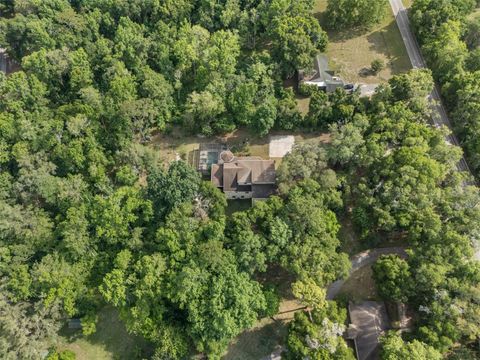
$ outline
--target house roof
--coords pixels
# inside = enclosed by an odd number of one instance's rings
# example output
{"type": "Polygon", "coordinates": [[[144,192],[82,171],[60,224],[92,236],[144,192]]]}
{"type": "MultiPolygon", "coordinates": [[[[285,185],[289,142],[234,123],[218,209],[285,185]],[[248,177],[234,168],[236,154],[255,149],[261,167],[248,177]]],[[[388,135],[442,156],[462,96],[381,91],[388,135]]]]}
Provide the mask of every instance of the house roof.
{"type": "MultiPolygon", "coordinates": [[[[237,191],[241,187],[251,185],[268,185],[271,187],[275,184],[276,180],[275,160],[264,160],[260,158],[241,157],[235,159],[231,162],[220,164],[216,164],[212,165],[211,174],[211,180],[214,185],[218,187],[223,187],[223,191],[237,191]]],[[[265,191],[261,190],[263,194],[265,191]]]]}
{"type": "Polygon", "coordinates": [[[276,180],[275,164],[274,160],[253,160],[247,159],[245,160],[240,158],[237,162],[239,167],[243,168],[250,172],[251,179],[251,183],[254,184],[262,183],[263,184],[274,184],[276,180]]]}
{"type": "Polygon", "coordinates": [[[223,185],[223,167],[217,164],[212,164],[211,171],[211,183],[217,187],[222,187],[223,185]]]}
{"type": "Polygon", "coordinates": [[[328,59],[325,55],[319,54],[314,58],[314,70],[312,74],[308,77],[308,81],[317,82],[324,82],[328,81],[333,80],[333,72],[329,70],[328,59]]]}
{"type": "Polygon", "coordinates": [[[333,92],[336,88],[341,87],[342,89],[345,84],[344,81],[335,76],[334,72],[329,69],[329,62],[327,57],[322,54],[318,54],[314,60],[313,73],[312,73],[304,78],[305,83],[311,85],[315,85],[326,88],[327,92],[333,92]]]}
{"type": "Polygon", "coordinates": [[[219,166],[223,167],[223,185],[224,191],[235,191],[238,187],[238,182],[237,175],[239,170],[242,170],[234,163],[226,163],[222,165],[219,166]]]}

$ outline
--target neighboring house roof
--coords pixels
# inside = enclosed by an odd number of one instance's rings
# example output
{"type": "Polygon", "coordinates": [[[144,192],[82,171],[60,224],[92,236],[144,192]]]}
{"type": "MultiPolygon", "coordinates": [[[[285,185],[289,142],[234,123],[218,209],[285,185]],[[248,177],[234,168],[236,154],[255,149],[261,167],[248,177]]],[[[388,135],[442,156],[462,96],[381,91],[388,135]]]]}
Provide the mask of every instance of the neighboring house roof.
{"type": "Polygon", "coordinates": [[[380,347],[379,338],[389,327],[389,321],[384,302],[366,301],[358,304],[349,303],[349,311],[351,324],[348,330],[348,338],[353,339],[355,343],[355,347],[358,360],[369,360],[378,359],[380,347]]]}
{"type": "Polygon", "coordinates": [[[301,78],[306,84],[311,85],[315,85],[324,88],[328,92],[332,92],[339,87],[343,88],[345,84],[343,80],[335,76],[335,73],[329,69],[328,60],[326,56],[322,54],[318,54],[315,58],[313,66],[313,72],[309,74],[301,73],[301,78]]]}

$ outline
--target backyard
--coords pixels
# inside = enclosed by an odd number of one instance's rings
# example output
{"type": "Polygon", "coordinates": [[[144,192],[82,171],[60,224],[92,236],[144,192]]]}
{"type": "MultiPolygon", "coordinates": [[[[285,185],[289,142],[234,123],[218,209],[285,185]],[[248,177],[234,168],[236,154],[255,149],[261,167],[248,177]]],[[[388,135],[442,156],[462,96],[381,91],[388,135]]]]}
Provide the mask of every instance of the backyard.
{"type": "MultiPolygon", "coordinates": [[[[161,158],[165,163],[181,159],[191,162],[193,151],[199,148],[200,144],[205,143],[227,143],[228,147],[238,156],[258,156],[264,159],[269,159],[269,153],[270,137],[268,136],[261,137],[245,129],[237,130],[222,136],[210,137],[194,136],[188,135],[175,128],[168,134],[164,134],[160,133],[153,136],[149,144],[151,146],[158,151],[161,158]]],[[[294,135],[295,139],[295,143],[314,143],[327,142],[331,139],[328,134],[317,132],[304,133],[300,132],[272,131],[271,136],[278,135],[294,135]]],[[[278,167],[281,162],[281,158],[274,158],[278,167]]]]}

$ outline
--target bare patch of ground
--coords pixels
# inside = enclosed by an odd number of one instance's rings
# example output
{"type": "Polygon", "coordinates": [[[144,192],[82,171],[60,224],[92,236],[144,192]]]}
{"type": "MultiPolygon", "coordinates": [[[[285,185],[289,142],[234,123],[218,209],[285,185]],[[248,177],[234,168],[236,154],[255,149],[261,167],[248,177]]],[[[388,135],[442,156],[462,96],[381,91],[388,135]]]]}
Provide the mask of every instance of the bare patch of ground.
{"type": "Polygon", "coordinates": [[[379,300],[378,296],[375,282],[373,278],[373,273],[372,269],[370,265],[361,268],[352,274],[349,279],[345,282],[340,291],[337,297],[341,298],[345,298],[352,301],[369,300],[379,300]]]}
{"type": "Polygon", "coordinates": [[[283,158],[287,153],[291,152],[292,149],[295,142],[295,137],[292,135],[273,135],[270,137],[269,150],[269,158],[283,158]]]}

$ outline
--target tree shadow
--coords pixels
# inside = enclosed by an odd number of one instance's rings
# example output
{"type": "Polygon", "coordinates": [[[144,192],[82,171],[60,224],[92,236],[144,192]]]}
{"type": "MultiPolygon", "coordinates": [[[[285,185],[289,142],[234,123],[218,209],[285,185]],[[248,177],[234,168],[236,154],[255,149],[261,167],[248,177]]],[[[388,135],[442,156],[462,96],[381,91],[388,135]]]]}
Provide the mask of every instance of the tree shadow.
{"type": "Polygon", "coordinates": [[[388,59],[387,66],[393,74],[404,72],[411,67],[404,43],[399,31],[396,21],[392,20],[389,24],[379,29],[368,34],[366,38],[370,45],[370,50],[384,56],[388,59]]]}
{"type": "Polygon", "coordinates": [[[363,78],[370,77],[370,76],[374,76],[376,75],[372,69],[371,68],[363,67],[358,73],[359,76],[363,78]]]}
{"type": "Polygon", "coordinates": [[[328,29],[326,30],[328,34],[330,41],[335,42],[340,42],[363,36],[371,31],[372,29],[361,27],[357,27],[359,28],[354,28],[342,30],[332,30],[328,29]]]}
{"type": "Polygon", "coordinates": [[[250,360],[256,360],[264,358],[272,353],[281,349],[287,333],[288,324],[284,321],[273,321],[269,323],[244,332],[235,339],[230,345],[226,354],[221,358],[225,360],[250,360]]]}

